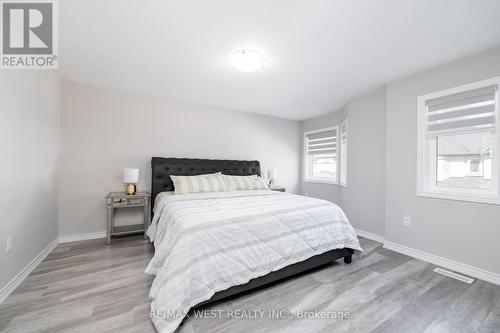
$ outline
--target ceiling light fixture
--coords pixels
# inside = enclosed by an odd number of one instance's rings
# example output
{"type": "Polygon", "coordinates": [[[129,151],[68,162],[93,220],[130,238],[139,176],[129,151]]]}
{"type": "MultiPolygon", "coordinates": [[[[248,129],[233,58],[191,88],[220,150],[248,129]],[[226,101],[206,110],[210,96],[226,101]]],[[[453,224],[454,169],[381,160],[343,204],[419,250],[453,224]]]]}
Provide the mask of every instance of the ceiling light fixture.
{"type": "Polygon", "coordinates": [[[263,55],[257,51],[250,49],[240,49],[233,51],[230,55],[230,60],[233,66],[240,71],[250,73],[258,70],[264,67],[265,63],[265,59],[263,55]]]}

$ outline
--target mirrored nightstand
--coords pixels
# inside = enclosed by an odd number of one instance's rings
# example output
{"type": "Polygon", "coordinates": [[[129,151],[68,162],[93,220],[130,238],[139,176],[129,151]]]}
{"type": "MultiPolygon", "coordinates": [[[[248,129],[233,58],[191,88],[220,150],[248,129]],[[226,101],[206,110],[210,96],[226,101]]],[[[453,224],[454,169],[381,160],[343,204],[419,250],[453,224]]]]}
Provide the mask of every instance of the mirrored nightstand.
{"type": "Polygon", "coordinates": [[[282,186],[271,186],[270,189],[274,191],[285,192],[286,192],[286,188],[282,186]]]}
{"type": "Polygon", "coordinates": [[[107,213],[107,244],[109,245],[111,241],[111,236],[117,236],[141,233],[144,233],[144,238],[147,239],[146,232],[150,222],[150,193],[146,192],[138,192],[133,195],[128,195],[122,192],[113,192],[106,195],[107,213]],[[114,226],[114,221],[115,209],[128,208],[132,207],[143,207],[143,223],[139,224],[122,226],[114,226]]]}

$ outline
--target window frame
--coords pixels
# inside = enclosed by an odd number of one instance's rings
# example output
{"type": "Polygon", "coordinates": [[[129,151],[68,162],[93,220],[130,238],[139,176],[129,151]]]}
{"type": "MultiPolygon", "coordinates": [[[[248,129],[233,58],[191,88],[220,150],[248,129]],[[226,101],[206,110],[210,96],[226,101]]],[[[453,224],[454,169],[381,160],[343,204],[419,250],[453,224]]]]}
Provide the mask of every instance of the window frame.
{"type": "MultiPolygon", "coordinates": [[[[500,105],[500,77],[496,77],[468,84],[423,95],[417,97],[417,196],[453,200],[493,204],[500,204],[500,105]],[[447,187],[437,185],[436,181],[437,175],[437,138],[429,138],[426,133],[427,123],[427,110],[426,101],[435,98],[473,90],[495,84],[499,87],[496,92],[495,117],[495,125],[494,138],[491,149],[492,169],[492,188],[490,189],[447,187]]],[[[476,133],[489,132],[486,130],[477,130],[476,133]]],[[[472,133],[464,131],[463,134],[472,133]]]]}
{"type": "Polygon", "coordinates": [[[339,167],[339,184],[343,187],[347,188],[347,179],[348,167],[347,163],[348,159],[348,149],[349,137],[348,118],[346,118],[340,123],[339,128],[339,133],[340,143],[339,147],[340,149],[340,153],[339,157],[340,159],[340,163],[338,163],[339,167]],[[344,145],[342,141],[343,140],[342,135],[342,128],[345,123],[346,133],[345,153],[345,157],[344,159],[343,156],[344,145]],[[342,182],[342,175],[345,175],[345,182],[342,182]],[[344,160],[345,158],[345,163],[344,165],[344,160]]]}
{"type": "Polygon", "coordinates": [[[339,184],[339,153],[338,155],[339,147],[338,143],[339,133],[339,125],[313,130],[304,132],[303,141],[303,182],[311,183],[330,184],[339,184]],[[335,130],[336,136],[336,155],[335,160],[336,170],[335,181],[327,178],[309,177],[308,170],[308,160],[307,162],[308,151],[307,147],[308,141],[307,136],[313,134],[334,130],[335,130]]]}

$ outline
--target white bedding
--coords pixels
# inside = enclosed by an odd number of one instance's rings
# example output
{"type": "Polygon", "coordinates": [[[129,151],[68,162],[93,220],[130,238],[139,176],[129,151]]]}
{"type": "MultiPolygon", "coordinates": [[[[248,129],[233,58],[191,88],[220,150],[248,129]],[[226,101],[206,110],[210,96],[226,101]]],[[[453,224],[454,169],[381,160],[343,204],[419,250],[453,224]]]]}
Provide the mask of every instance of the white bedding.
{"type": "Polygon", "coordinates": [[[268,190],[255,190],[174,195],[165,195],[156,203],[154,219],[147,233],[155,245],[155,254],[145,272],[156,275],[150,291],[152,318],[154,324],[159,332],[173,332],[192,306],[211,298],[215,292],[245,283],[252,279],[333,249],[348,247],[361,252],[358,239],[342,210],[331,202],[317,199],[268,190]]]}

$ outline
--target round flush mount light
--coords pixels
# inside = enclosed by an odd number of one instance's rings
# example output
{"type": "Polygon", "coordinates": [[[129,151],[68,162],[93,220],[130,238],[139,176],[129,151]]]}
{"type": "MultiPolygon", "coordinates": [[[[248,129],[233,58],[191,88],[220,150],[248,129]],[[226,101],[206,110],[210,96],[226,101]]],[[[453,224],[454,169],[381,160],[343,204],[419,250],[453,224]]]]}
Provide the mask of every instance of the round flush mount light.
{"type": "Polygon", "coordinates": [[[265,66],[265,58],[263,54],[255,50],[249,49],[239,49],[232,52],[229,57],[231,62],[234,67],[240,71],[249,73],[257,71],[265,66]]]}

